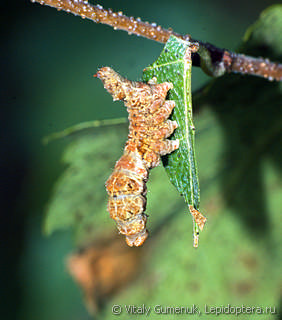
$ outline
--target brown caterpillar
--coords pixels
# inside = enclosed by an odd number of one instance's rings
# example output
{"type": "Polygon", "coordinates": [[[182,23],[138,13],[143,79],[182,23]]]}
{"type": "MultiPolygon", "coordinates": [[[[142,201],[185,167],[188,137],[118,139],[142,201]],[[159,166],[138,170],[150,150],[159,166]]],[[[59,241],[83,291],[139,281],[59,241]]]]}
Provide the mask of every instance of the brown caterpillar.
{"type": "Polygon", "coordinates": [[[175,106],[175,102],[166,100],[167,92],[173,87],[172,83],[166,82],[159,84],[148,84],[141,82],[130,81],[122,77],[109,67],[104,67],[98,70],[95,76],[101,79],[108,92],[113,96],[113,100],[124,100],[129,116],[129,134],[122,157],[117,161],[113,172],[106,183],[106,187],[109,197],[108,206],[108,210],[112,219],[116,221],[119,232],[126,236],[126,241],[129,246],[141,246],[149,235],[146,226],[147,215],[144,212],[146,208],[146,183],[148,179],[149,170],[159,165],[161,156],[168,154],[175,150],[179,147],[179,140],[167,140],[166,138],[170,136],[177,127],[176,121],[167,120],[172,111],[175,106]]]}

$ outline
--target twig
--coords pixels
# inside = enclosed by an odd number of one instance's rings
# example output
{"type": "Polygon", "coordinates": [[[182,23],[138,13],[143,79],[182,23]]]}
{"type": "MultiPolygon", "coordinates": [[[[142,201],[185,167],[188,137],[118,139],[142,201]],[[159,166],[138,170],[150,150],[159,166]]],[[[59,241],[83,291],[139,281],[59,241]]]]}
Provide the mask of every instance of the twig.
{"type": "Polygon", "coordinates": [[[38,3],[56,8],[59,10],[63,10],[69,13],[81,16],[83,19],[86,18],[98,23],[106,24],[113,27],[116,31],[117,29],[126,31],[130,34],[134,34],[140,36],[163,43],[166,43],[169,38],[172,34],[176,36],[180,37],[185,40],[189,40],[191,36],[183,36],[174,32],[170,29],[164,29],[160,26],[154,23],[142,22],[140,18],[135,19],[132,17],[127,17],[120,11],[116,13],[110,9],[106,10],[100,5],[91,5],[88,1],[80,0],[31,0],[31,2],[38,2],[38,3]]]}
{"type": "Polygon", "coordinates": [[[122,125],[128,122],[128,118],[117,118],[113,119],[98,120],[83,122],[63,130],[63,131],[52,133],[48,136],[44,137],[42,142],[46,145],[50,143],[51,141],[70,136],[74,134],[79,133],[83,130],[98,128],[105,127],[122,125]]]}
{"type": "Polygon", "coordinates": [[[195,52],[192,55],[193,66],[201,66],[206,73],[212,76],[220,76],[226,72],[231,73],[238,73],[259,76],[271,80],[282,81],[282,64],[271,62],[267,59],[252,57],[234,53],[227,50],[218,48],[210,44],[191,39],[190,35],[181,35],[175,32],[171,29],[165,29],[155,23],[142,22],[140,18],[126,17],[121,11],[116,13],[110,9],[106,10],[101,5],[91,5],[85,0],[30,0],[33,2],[37,2],[41,4],[53,7],[91,20],[97,23],[102,23],[112,26],[116,31],[117,29],[126,31],[130,34],[135,34],[162,43],[166,43],[170,36],[174,35],[195,44],[195,51],[198,43],[200,46],[199,52],[195,52]]]}
{"type": "Polygon", "coordinates": [[[255,58],[241,54],[230,53],[232,58],[232,62],[228,70],[226,71],[231,72],[236,72],[244,74],[250,74],[264,77],[271,81],[274,80],[278,81],[282,81],[282,64],[270,62],[268,59],[259,58],[255,58]]]}

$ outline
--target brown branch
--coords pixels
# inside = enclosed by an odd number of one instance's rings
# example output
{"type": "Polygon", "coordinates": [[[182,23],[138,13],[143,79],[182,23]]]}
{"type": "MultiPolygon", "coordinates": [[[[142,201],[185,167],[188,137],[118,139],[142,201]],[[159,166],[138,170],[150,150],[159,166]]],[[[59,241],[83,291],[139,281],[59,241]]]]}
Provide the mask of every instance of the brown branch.
{"type": "MultiPolygon", "coordinates": [[[[253,75],[265,78],[271,81],[275,80],[278,81],[282,81],[282,64],[272,62],[268,59],[258,58],[253,57],[235,53],[227,50],[216,47],[208,43],[203,43],[200,41],[198,41],[200,47],[198,53],[192,55],[193,66],[201,66],[204,71],[208,74],[215,77],[223,75],[225,72],[230,73],[237,73],[244,74],[253,75]]],[[[193,41],[192,39],[189,41],[193,41]]]]}
{"type": "Polygon", "coordinates": [[[130,34],[134,34],[162,43],[166,43],[170,36],[174,35],[195,44],[192,56],[193,66],[201,66],[206,73],[212,76],[220,76],[226,72],[231,73],[238,73],[259,76],[271,80],[282,81],[282,64],[271,62],[267,59],[252,57],[234,53],[214,46],[210,44],[191,39],[190,35],[181,35],[175,32],[171,29],[165,29],[154,23],[142,22],[140,18],[126,17],[121,11],[116,13],[110,9],[106,10],[101,5],[92,5],[84,0],[30,0],[33,2],[37,2],[41,4],[53,7],[91,20],[97,23],[102,23],[111,26],[116,30],[118,29],[126,31],[130,34]],[[201,48],[197,54],[198,43],[201,48]]]}
{"type": "Polygon", "coordinates": [[[268,59],[259,58],[255,58],[248,56],[242,54],[230,53],[232,60],[230,67],[225,70],[228,72],[232,72],[246,74],[250,74],[260,76],[266,78],[271,81],[274,80],[278,81],[282,81],[282,64],[270,62],[268,59]]]}
{"type": "Polygon", "coordinates": [[[37,2],[43,5],[49,6],[77,15],[81,16],[82,18],[86,18],[98,23],[106,24],[113,27],[116,31],[117,29],[126,31],[130,34],[134,34],[140,36],[163,43],[166,43],[169,38],[172,34],[185,40],[190,40],[190,35],[183,36],[172,31],[172,29],[164,29],[160,26],[154,23],[142,22],[140,18],[135,19],[132,17],[127,17],[120,11],[116,13],[110,9],[106,10],[100,5],[91,5],[88,1],[78,0],[31,0],[31,2],[37,2]]]}

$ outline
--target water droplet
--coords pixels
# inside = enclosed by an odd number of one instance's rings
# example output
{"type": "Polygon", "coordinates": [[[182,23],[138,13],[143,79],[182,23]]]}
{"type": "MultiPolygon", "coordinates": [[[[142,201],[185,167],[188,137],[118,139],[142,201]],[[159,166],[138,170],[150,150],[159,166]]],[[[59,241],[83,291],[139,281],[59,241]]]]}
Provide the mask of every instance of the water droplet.
{"type": "Polygon", "coordinates": [[[118,13],[118,16],[122,16],[123,14],[122,10],[121,12],[120,10],[118,13]]]}
{"type": "Polygon", "coordinates": [[[97,4],[96,7],[101,10],[104,8],[100,5],[98,4],[97,4]]]}
{"type": "Polygon", "coordinates": [[[152,27],[156,27],[158,25],[154,22],[152,23],[151,24],[152,27]]]}

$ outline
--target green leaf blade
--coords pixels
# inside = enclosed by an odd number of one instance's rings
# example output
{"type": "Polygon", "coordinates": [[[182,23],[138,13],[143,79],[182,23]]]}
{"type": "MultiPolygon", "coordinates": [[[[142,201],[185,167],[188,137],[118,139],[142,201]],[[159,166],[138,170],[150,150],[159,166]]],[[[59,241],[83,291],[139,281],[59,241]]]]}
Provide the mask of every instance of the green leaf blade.
{"type": "Polygon", "coordinates": [[[169,155],[163,157],[163,163],[170,180],[184,198],[187,204],[192,206],[198,210],[200,200],[198,176],[195,155],[195,145],[194,147],[195,133],[192,117],[191,78],[191,66],[192,68],[190,43],[172,36],[167,43],[158,59],[150,66],[144,70],[143,80],[148,81],[156,76],[158,84],[167,81],[172,82],[174,86],[169,95],[169,99],[175,101],[176,106],[171,117],[172,120],[176,120],[179,126],[171,137],[171,139],[179,139],[180,143],[179,149],[169,155]]]}

